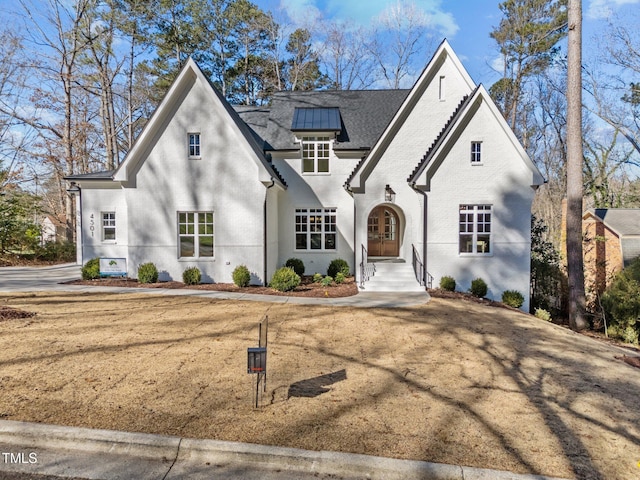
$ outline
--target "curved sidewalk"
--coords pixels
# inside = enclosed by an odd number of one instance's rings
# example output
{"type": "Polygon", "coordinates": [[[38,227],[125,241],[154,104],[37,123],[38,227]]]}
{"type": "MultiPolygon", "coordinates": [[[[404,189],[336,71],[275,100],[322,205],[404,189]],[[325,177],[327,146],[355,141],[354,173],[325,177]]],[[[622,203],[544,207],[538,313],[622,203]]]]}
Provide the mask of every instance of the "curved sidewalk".
{"type": "Polygon", "coordinates": [[[318,298],[266,295],[200,290],[151,288],[137,287],[110,287],[61,284],[80,278],[80,270],[77,264],[66,264],[48,267],[6,267],[0,268],[0,292],[24,292],[47,291],[123,293],[142,293],[158,295],[169,295],[180,296],[185,295],[224,300],[229,299],[234,300],[315,305],[338,306],[347,306],[367,308],[388,308],[407,307],[427,303],[430,298],[427,292],[404,292],[400,293],[384,292],[361,292],[354,296],[335,298],[318,298]]]}

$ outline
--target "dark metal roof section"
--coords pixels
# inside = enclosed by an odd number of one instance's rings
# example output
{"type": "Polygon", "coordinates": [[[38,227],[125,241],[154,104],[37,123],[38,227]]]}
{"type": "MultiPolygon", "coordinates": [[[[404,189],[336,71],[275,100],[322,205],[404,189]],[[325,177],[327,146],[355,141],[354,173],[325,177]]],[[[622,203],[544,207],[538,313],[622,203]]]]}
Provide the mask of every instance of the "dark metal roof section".
{"type": "Polygon", "coordinates": [[[339,132],[341,129],[341,121],[340,112],[339,107],[317,108],[295,107],[291,128],[292,131],[322,131],[339,132]]]}
{"type": "Polygon", "coordinates": [[[407,180],[410,184],[414,183],[430,162],[433,156],[445,139],[459,115],[464,111],[466,107],[478,91],[480,86],[477,86],[472,93],[464,97],[443,128],[433,143],[407,180]]]}

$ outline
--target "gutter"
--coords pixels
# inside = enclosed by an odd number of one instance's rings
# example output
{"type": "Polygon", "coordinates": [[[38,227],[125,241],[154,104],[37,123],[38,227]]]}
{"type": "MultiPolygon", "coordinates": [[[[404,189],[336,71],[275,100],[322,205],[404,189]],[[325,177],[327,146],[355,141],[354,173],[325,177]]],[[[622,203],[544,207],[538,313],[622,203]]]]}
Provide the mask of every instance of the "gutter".
{"type": "Polygon", "coordinates": [[[410,188],[418,193],[422,194],[424,199],[423,208],[423,263],[424,266],[423,270],[423,281],[426,287],[427,283],[427,277],[428,273],[427,266],[427,211],[428,197],[426,192],[416,187],[415,181],[409,184],[410,188]]]}
{"type": "Polygon", "coordinates": [[[267,236],[268,238],[267,231],[268,226],[267,223],[267,204],[268,190],[275,185],[275,179],[271,176],[271,184],[266,187],[265,193],[265,197],[263,205],[263,268],[264,274],[263,279],[264,286],[267,286],[268,281],[267,278],[267,236]]]}

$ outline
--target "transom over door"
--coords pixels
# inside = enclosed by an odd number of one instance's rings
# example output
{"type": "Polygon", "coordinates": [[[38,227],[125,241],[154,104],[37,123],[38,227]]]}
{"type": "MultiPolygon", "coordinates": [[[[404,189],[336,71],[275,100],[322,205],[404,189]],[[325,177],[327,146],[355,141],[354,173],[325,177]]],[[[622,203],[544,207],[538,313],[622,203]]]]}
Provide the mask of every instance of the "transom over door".
{"type": "Polygon", "coordinates": [[[399,255],[399,250],[398,227],[399,225],[397,213],[392,209],[384,206],[379,206],[372,211],[368,218],[368,244],[367,248],[369,256],[389,256],[394,257],[399,255]]]}

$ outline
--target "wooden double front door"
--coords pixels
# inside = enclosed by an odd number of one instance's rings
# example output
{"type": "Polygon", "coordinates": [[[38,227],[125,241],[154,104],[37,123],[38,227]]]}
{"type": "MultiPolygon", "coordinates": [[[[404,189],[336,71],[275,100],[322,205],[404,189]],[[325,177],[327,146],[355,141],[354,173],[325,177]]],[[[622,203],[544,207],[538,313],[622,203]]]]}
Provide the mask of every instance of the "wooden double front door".
{"type": "Polygon", "coordinates": [[[377,206],[370,214],[368,218],[368,244],[367,248],[369,256],[385,256],[394,257],[399,255],[399,223],[397,213],[391,208],[384,206],[377,206]]]}

